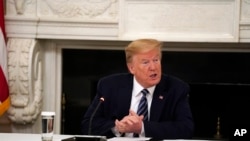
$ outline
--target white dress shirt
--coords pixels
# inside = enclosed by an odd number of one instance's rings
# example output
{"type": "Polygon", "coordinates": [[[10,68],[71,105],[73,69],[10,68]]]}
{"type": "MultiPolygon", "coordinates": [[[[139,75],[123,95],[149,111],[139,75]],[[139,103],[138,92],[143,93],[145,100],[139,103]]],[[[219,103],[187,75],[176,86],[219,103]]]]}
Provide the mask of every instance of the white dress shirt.
{"type": "MultiPolygon", "coordinates": [[[[131,101],[130,109],[134,111],[136,114],[137,112],[138,106],[143,95],[141,92],[145,88],[140,85],[135,78],[134,76],[133,83],[133,87],[131,101]]],[[[146,88],[149,92],[146,97],[147,97],[148,107],[148,119],[150,119],[150,109],[152,101],[153,95],[154,89],[155,91],[155,86],[151,86],[153,87],[146,88]]],[[[138,135],[141,137],[145,137],[144,129],[144,125],[142,125],[142,129],[141,134],[138,135]]],[[[133,137],[133,133],[129,133],[125,134],[125,136],[132,137],[133,137]]]]}
{"type": "MultiPolygon", "coordinates": [[[[144,95],[140,92],[145,88],[140,85],[135,78],[134,76],[133,81],[133,87],[131,101],[130,109],[134,111],[136,114],[137,112],[138,107],[141,97],[144,95]]],[[[155,88],[155,86],[151,86],[153,87],[146,88],[149,92],[146,97],[147,97],[148,107],[148,119],[150,119],[150,109],[152,101],[153,95],[155,88]]],[[[139,133],[139,137],[145,137],[144,126],[143,122],[142,124],[142,130],[140,134],[139,133]]],[[[116,128],[112,128],[113,133],[117,136],[121,136],[121,134],[116,130],[114,129],[116,128]]],[[[133,137],[133,133],[127,133],[123,136],[129,137],[133,137]]]]}

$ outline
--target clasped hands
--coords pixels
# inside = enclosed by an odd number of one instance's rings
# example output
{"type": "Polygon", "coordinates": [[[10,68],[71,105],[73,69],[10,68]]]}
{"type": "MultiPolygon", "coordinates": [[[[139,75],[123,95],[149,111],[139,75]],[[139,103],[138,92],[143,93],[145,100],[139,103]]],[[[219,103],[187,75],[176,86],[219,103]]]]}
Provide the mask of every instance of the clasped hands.
{"type": "Polygon", "coordinates": [[[143,115],[140,116],[135,113],[134,111],[130,110],[129,113],[130,114],[126,116],[121,120],[116,120],[115,122],[115,126],[116,130],[117,130],[121,133],[136,133],[140,134],[141,132],[143,120],[143,117],[144,119],[143,115]]]}

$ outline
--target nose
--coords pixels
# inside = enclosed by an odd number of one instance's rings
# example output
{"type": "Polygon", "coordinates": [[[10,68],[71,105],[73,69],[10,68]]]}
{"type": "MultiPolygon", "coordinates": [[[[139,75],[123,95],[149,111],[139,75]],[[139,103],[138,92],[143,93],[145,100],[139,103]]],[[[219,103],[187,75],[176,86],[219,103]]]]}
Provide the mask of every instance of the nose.
{"type": "Polygon", "coordinates": [[[151,60],[149,67],[150,70],[155,70],[156,69],[156,65],[158,65],[152,61],[151,60]]]}

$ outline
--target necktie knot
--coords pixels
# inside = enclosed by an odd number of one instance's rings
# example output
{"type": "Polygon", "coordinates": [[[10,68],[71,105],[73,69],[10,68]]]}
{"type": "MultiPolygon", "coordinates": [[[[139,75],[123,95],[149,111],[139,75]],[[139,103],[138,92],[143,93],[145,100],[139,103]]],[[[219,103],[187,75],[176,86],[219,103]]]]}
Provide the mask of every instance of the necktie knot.
{"type": "Polygon", "coordinates": [[[145,96],[150,92],[146,89],[144,89],[140,92],[144,95],[142,96],[145,96]]]}

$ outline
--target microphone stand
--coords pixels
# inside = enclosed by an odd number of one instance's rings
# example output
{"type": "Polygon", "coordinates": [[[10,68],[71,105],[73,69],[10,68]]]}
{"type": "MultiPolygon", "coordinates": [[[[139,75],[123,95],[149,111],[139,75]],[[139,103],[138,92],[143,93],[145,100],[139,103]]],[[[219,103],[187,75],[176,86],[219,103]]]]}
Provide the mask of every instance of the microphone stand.
{"type": "Polygon", "coordinates": [[[91,135],[92,121],[94,117],[102,102],[104,102],[104,98],[102,97],[101,97],[99,102],[97,106],[92,114],[90,118],[89,123],[88,135],[91,135]]]}

